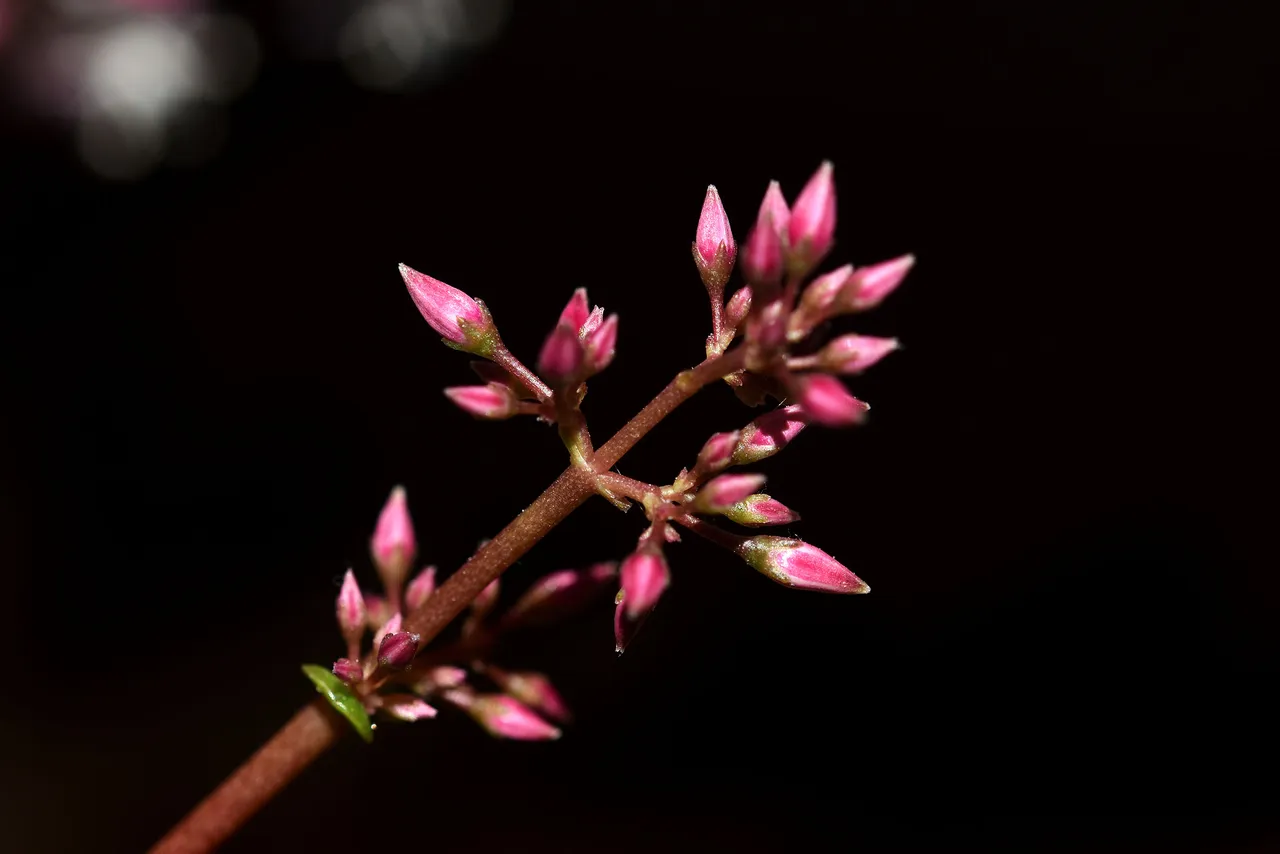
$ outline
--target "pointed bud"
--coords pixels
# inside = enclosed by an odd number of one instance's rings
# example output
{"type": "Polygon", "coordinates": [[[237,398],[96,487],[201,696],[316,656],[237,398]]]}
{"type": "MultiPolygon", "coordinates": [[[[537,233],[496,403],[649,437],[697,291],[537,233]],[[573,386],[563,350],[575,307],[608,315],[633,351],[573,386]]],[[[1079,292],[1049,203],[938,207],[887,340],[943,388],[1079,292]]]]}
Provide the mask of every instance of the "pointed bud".
{"type": "Polygon", "coordinates": [[[340,658],[335,661],[332,667],[332,673],[345,683],[349,685],[357,684],[363,680],[363,671],[359,663],[349,658],[340,658]]]}
{"type": "Polygon", "coordinates": [[[862,311],[875,307],[899,286],[916,261],[914,256],[909,254],[895,259],[866,267],[857,270],[841,295],[840,304],[844,311],[862,311]]]}
{"type": "Polygon", "coordinates": [[[578,332],[588,320],[590,312],[586,288],[577,288],[568,303],[562,312],[557,325],[567,327],[578,332]]]}
{"type": "Polygon", "coordinates": [[[406,669],[412,662],[417,653],[420,640],[420,635],[408,632],[395,631],[387,633],[382,639],[378,649],[378,663],[382,666],[396,670],[406,669]]]}
{"type": "Polygon", "coordinates": [[[542,719],[526,706],[513,698],[503,695],[474,695],[461,691],[450,691],[444,697],[466,711],[491,734],[497,737],[521,740],[554,740],[560,737],[561,731],[542,719]]]}
{"type": "Polygon", "coordinates": [[[838,269],[824,274],[814,279],[804,290],[796,310],[791,316],[788,322],[788,340],[795,342],[803,339],[819,324],[837,313],[837,303],[854,271],[853,265],[846,265],[838,269]]]}
{"type": "Polygon", "coordinates": [[[849,334],[835,339],[826,345],[819,355],[819,363],[823,369],[840,373],[858,373],[870,367],[895,350],[899,349],[899,341],[894,338],[884,338],[849,334]]]}
{"type": "Polygon", "coordinates": [[[599,373],[609,366],[615,355],[617,337],[618,315],[612,314],[590,333],[585,338],[584,368],[587,375],[593,375],[599,373]]]}
{"type": "Polygon", "coordinates": [[[374,631],[378,631],[386,624],[393,614],[388,601],[382,596],[371,595],[365,598],[367,613],[367,622],[368,628],[374,631]]]}
{"type": "Polygon", "coordinates": [[[620,571],[622,588],[626,593],[626,615],[630,620],[635,620],[652,610],[670,582],[670,573],[666,561],[660,553],[636,552],[624,559],[620,571]]]}
{"type": "Polygon", "coordinates": [[[617,564],[609,562],[597,564],[585,570],[562,570],[543,577],[534,583],[507,613],[504,619],[514,624],[529,625],[545,625],[579,610],[598,596],[617,575],[617,564]]]}
{"type": "Polygon", "coordinates": [[[696,512],[707,513],[721,513],[751,495],[764,484],[766,479],[764,475],[756,473],[722,475],[714,479],[704,486],[694,498],[693,507],[696,512]]]}
{"type": "Polygon", "coordinates": [[[645,611],[634,619],[628,616],[626,604],[626,590],[619,590],[615,598],[614,630],[615,634],[615,652],[621,655],[633,640],[651,612],[645,611]]]}
{"type": "Polygon", "coordinates": [[[774,180],[769,183],[760,208],[759,217],[763,218],[767,213],[768,218],[784,245],[788,239],[789,225],[792,215],[778,182],[774,180]]]}
{"type": "Polygon", "coordinates": [[[788,226],[789,245],[791,250],[791,264],[795,273],[802,274],[813,268],[827,253],[832,245],[836,222],[836,198],[832,163],[825,160],[795,200],[788,226]]]}
{"type": "Polygon", "coordinates": [[[444,388],[444,392],[456,405],[475,418],[489,420],[502,420],[510,418],[517,413],[519,401],[514,392],[505,384],[491,383],[483,386],[465,386],[444,388]]]}
{"type": "Polygon", "coordinates": [[[870,406],[852,396],[838,379],[826,374],[811,374],[793,378],[794,393],[805,411],[817,422],[832,427],[849,426],[861,422],[870,406]]]}
{"type": "Polygon", "coordinates": [[[781,584],[799,589],[848,594],[869,593],[869,587],[853,573],[829,555],[816,547],[799,540],[774,536],[761,535],[746,540],[735,550],[752,567],[781,584]]]}
{"type": "Polygon", "coordinates": [[[413,685],[413,690],[417,693],[424,696],[438,691],[453,689],[465,684],[467,677],[467,671],[461,668],[452,666],[441,666],[428,669],[413,685]]]}
{"type": "Polygon", "coordinates": [[[382,641],[388,634],[400,631],[402,623],[402,616],[400,612],[395,612],[387,621],[376,630],[373,640],[373,646],[375,649],[379,648],[382,641]]]}
{"type": "Polygon", "coordinates": [[[576,377],[583,362],[584,350],[577,331],[558,325],[550,334],[545,341],[538,360],[538,373],[551,385],[562,385],[570,382],[576,377]]]}
{"type": "Polygon", "coordinates": [[[749,234],[743,253],[743,276],[753,288],[765,293],[772,293],[781,282],[784,256],[782,240],[767,213],[762,207],[760,218],[749,234]]]}
{"type": "Polygon", "coordinates": [[[799,520],[801,516],[766,494],[754,494],[723,511],[723,515],[730,520],[745,527],[756,527],[788,524],[799,520]]]}
{"type": "Polygon", "coordinates": [[[352,571],[348,570],[345,575],[336,603],[337,620],[343,636],[349,647],[353,647],[358,654],[359,644],[365,631],[367,614],[365,602],[352,571]]]}
{"type": "Polygon", "coordinates": [[[399,269],[411,296],[422,315],[436,332],[452,347],[486,357],[492,354],[498,342],[497,332],[489,316],[480,303],[463,292],[401,263],[399,269]]]}
{"type": "Polygon", "coordinates": [[[556,721],[566,722],[572,717],[567,706],[546,675],[532,671],[520,671],[508,672],[495,667],[487,667],[484,671],[505,693],[536,711],[556,721]]]}
{"type": "Polygon", "coordinates": [[[425,567],[410,583],[405,593],[405,606],[410,611],[414,611],[424,603],[434,592],[436,584],[436,566],[425,567]]]}
{"type": "Polygon", "coordinates": [[[694,245],[694,259],[704,283],[714,300],[722,297],[724,284],[729,277],[737,254],[737,247],[719,195],[714,185],[709,185],[707,191],[697,229],[694,245]]]}
{"type": "Polygon", "coordinates": [[[379,516],[370,545],[373,559],[393,609],[399,610],[401,591],[411,565],[416,557],[417,547],[412,521],[407,506],[407,496],[403,486],[396,486],[392,491],[379,516]]]}
{"type": "Polygon", "coordinates": [[[604,309],[599,306],[595,306],[592,310],[586,321],[579,329],[579,338],[583,341],[600,326],[604,319],[604,309]]]}
{"type": "Polygon", "coordinates": [[[716,433],[707,440],[699,454],[695,466],[695,471],[700,474],[706,475],[718,473],[730,465],[734,451],[742,437],[741,431],[716,433]]]}
{"type": "Polygon", "coordinates": [[[406,694],[391,694],[380,696],[381,710],[391,716],[398,719],[411,722],[436,717],[438,710],[417,697],[406,694]]]}
{"type": "Polygon", "coordinates": [[[742,437],[733,453],[732,465],[740,465],[754,463],[773,455],[787,446],[811,419],[801,406],[791,405],[774,410],[757,418],[741,431],[742,437]]]}
{"type": "Polygon", "coordinates": [[[737,290],[729,300],[725,310],[725,327],[729,330],[735,330],[749,314],[752,304],[753,295],[750,286],[743,286],[737,290]]]}

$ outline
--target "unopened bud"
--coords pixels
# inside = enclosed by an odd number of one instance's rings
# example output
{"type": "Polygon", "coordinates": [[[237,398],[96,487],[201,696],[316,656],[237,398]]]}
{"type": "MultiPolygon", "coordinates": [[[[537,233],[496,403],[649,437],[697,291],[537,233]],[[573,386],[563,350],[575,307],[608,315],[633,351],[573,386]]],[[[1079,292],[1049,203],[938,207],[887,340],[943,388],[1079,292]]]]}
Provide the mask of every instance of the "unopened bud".
{"type": "Polygon", "coordinates": [[[483,305],[463,292],[401,263],[400,271],[409,292],[420,312],[435,331],[443,337],[445,343],[454,348],[485,357],[492,355],[500,341],[497,331],[483,305]]]}
{"type": "Polygon", "coordinates": [[[408,510],[406,492],[402,486],[396,486],[392,491],[379,516],[373,537],[370,543],[372,556],[380,577],[393,609],[399,610],[400,596],[405,579],[417,553],[417,546],[412,520],[408,510]]]}
{"type": "Polygon", "coordinates": [[[409,694],[390,694],[379,697],[381,703],[380,710],[393,717],[402,720],[412,722],[436,717],[437,710],[419,698],[409,694]]]}
{"type": "Polygon", "coordinates": [[[589,376],[602,372],[613,360],[616,348],[618,324],[618,314],[612,314],[585,337],[583,363],[585,374],[589,376]]]}
{"type": "Polygon", "coordinates": [[[736,291],[728,301],[725,311],[725,327],[729,330],[735,330],[749,314],[752,304],[753,294],[750,286],[743,286],[736,291]]]}
{"type": "Polygon", "coordinates": [[[332,673],[345,683],[349,685],[357,684],[363,680],[363,671],[359,663],[349,658],[340,658],[335,661],[332,667],[332,673]]]}
{"type": "Polygon", "coordinates": [[[835,339],[826,345],[819,354],[819,364],[823,369],[840,373],[858,373],[870,367],[895,350],[899,349],[899,341],[894,338],[886,338],[849,334],[835,339]]]}
{"type": "Polygon", "coordinates": [[[405,606],[410,611],[414,611],[424,603],[434,592],[436,585],[436,566],[430,566],[423,569],[408,585],[405,596],[405,606]]]}
{"type": "Polygon", "coordinates": [[[716,433],[709,438],[698,455],[695,470],[701,474],[708,475],[717,473],[730,465],[734,451],[742,437],[741,431],[716,433]]]}
{"type": "Polygon", "coordinates": [[[733,453],[732,465],[742,465],[754,463],[773,455],[787,446],[811,419],[802,407],[794,404],[771,411],[755,419],[741,431],[741,438],[733,453]]]}
{"type": "Polygon", "coordinates": [[[712,184],[707,190],[693,246],[694,260],[703,281],[713,299],[722,299],[725,281],[729,278],[737,253],[737,247],[717,189],[712,184]]]}
{"type": "Polygon", "coordinates": [[[538,369],[540,375],[553,385],[561,385],[571,382],[577,375],[582,365],[584,352],[577,330],[562,326],[557,326],[546,339],[539,356],[538,369]]]}
{"type": "Polygon", "coordinates": [[[810,374],[794,378],[793,383],[796,396],[804,410],[816,421],[827,426],[838,427],[848,426],[859,423],[863,420],[869,405],[851,395],[839,380],[827,374],[810,374]]]}
{"type": "Polygon", "coordinates": [[[367,613],[364,599],[352,571],[347,570],[336,603],[336,613],[341,632],[348,645],[358,651],[359,643],[363,636],[366,626],[367,613]]]}
{"type": "Polygon", "coordinates": [[[445,388],[444,392],[456,405],[475,418],[489,420],[505,420],[517,414],[520,400],[508,385],[496,383],[490,383],[483,386],[462,386],[445,388]]]}
{"type": "Polygon", "coordinates": [[[720,475],[704,486],[694,498],[693,507],[696,512],[707,513],[721,513],[751,495],[764,484],[766,476],[756,473],[720,475]]]}
{"type": "Polygon", "coordinates": [[[505,671],[495,667],[487,667],[484,671],[505,693],[522,703],[556,721],[567,722],[571,716],[569,709],[546,675],[538,672],[530,671],[505,671]]]}
{"type": "Polygon", "coordinates": [[[623,562],[620,571],[622,588],[626,593],[626,615],[630,620],[635,620],[652,610],[670,582],[670,573],[666,562],[661,553],[643,552],[631,553],[623,562]]]}
{"type": "Polygon", "coordinates": [[[396,670],[406,669],[412,662],[417,653],[420,640],[420,635],[414,633],[397,631],[386,634],[382,639],[378,649],[378,663],[382,666],[396,670]]]}
{"type": "Polygon", "coordinates": [[[788,320],[787,339],[793,342],[802,340],[820,323],[837,313],[837,303],[854,271],[853,265],[846,265],[838,269],[824,274],[814,279],[802,293],[799,304],[788,320]]]}
{"type": "Polygon", "coordinates": [[[788,228],[790,254],[789,265],[793,274],[802,276],[818,264],[831,248],[836,224],[836,196],[833,175],[833,166],[830,161],[825,161],[798,195],[792,208],[788,228]]]}
{"type": "Polygon", "coordinates": [[[452,666],[437,666],[429,669],[417,680],[413,684],[413,689],[417,694],[426,695],[439,691],[453,689],[465,684],[467,677],[467,671],[461,668],[452,666]]]}
{"type": "Polygon", "coordinates": [[[525,625],[545,625],[579,610],[601,594],[608,583],[617,577],[617,563],[608,562],[594,565],[584,570],[562,570],[545,576],[534,583],[506,614],[505,619],[510,622],[525,625]]]}
{"type": "Polygon", "coordinates": [[[466,711],[491,734],[497,737],[519,740],[553,740],[561,737],[561,731],[541,718],[528,707],[511,697],[504,695],[475,695],[461,691],[450,691],[444,697],[466,711]]]}
{"type": "Polygon", "coordinates": [[[869,586],[831,556],[814,546],[799,540],[774,536],[762,535],[745,540],[735,551],[752,567],[783,585],[801,589],[848,594],[860,594],[869,592],[869,586]]]}
{"type": "Polygon", "coordinates": [[[758,527],[788,524],[799,520],[801,516],[766,494],[753,494],[723,511],[723,515],[730,520],[746,527],[758,527]]]}
{"type": "Polygon", "coordinates": [[[586,288],[577,288],[563,310],[558,322],[558,326],[564,326],[578,332],[587,321],[590,315],[589,303],[586,288]]]}
{"type": "Polygon", "coordinates": [[[840,302],[842,309],[846,311],[862,311],[875,307],[899,286],[916,261],[913,255],[908,254],[895,259],[856,270],[850,281],[841,295],[840,302]]]}

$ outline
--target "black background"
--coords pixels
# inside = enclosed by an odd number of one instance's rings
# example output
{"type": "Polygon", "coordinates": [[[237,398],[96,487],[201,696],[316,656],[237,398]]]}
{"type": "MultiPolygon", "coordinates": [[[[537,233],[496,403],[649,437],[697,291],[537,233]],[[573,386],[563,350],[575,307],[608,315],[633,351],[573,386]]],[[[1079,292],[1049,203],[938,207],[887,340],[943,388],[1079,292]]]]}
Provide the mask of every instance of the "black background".
{"type": "MultiPolygon", "coordinates": [[[[259,10],[269,49],[259,85],[234,108],[228,149],[213,165],[117,186],[88,178],[61,144],[12,122],[3,174],[3,626],[8,648],[2,812],[13,851],[136,851],[146,847],[313,695],[296,666],[340,654],[331,601],[345,567],[372,583],[366,538],[389,488],[406,484],[425,559],[451,570],[533,498],[565,463],[553,431],[534,423],[474,424],[439,392],[470,380],[465,357],[444,349],[410,303],[394,267],[401,260],[487,300],[511,349],[531,360],[574,286],[622,317],[618,359],[592,386],[585,408],[599,442],[701,352],[707,309],[688,251],[706,182],[717,183],[740,240],[771,177],[792,197],[824,157],[836,162],[841,215],[834,261],[866,263],[913,251],[919,266],[884,308],[838,328],[901,336],[907,348],[850,386],[873,405],[870,425],[844,434],[815,428],[767,465],[772,493],[805,515],[791,530],[836,554],[873,585],[870,597],[830,598],[779,589],[701,541],[671,548],[675,584],[630,651],[613,656],[609,603],[554,631],[520,638],[499,660],[550,672],[580,718],[558,744],[495,743],[454,712],[412,727],[383,726],[371,749],[347,738],[253,820],[225,850],[690,850],[1269,850],[1275,835],[1276,575],[1269,527],[1275,470],[1268,413],[1275,142],[1262,106],[1275,89],[1264,20],[1200,3],[958,4],[942,15],[912,4],[673,4],[521,4],[500,42],[435,88],[410,96],[356,90],[334,66],[294,63],[272,53],[273,17],[259,10]]],[[[543,572],[625,555],[642,523],[593,501],[507,573],[505,602],[543,572]]],[[[624,474],[667,481],[711,432],[744,424],[753,414],[718,386],[675,414],[621,464],[624,474]]]]}

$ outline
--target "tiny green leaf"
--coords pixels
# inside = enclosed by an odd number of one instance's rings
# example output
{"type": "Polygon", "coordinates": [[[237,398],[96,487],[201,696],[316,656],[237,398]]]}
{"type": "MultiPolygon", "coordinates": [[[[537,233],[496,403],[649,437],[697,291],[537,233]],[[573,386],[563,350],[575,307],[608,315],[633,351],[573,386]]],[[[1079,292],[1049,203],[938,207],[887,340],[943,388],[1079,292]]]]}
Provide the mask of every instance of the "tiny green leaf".
{"type": "Polygon", "coordinates": [[[349,721],[361,738],[368,742],[372,742],[373,732],[369,717],[360,698],[344,683],[323,666],[312,664],[306,664],[301,667],[303,672],[314,684],[318,692],[341,714],[349,721]]]}

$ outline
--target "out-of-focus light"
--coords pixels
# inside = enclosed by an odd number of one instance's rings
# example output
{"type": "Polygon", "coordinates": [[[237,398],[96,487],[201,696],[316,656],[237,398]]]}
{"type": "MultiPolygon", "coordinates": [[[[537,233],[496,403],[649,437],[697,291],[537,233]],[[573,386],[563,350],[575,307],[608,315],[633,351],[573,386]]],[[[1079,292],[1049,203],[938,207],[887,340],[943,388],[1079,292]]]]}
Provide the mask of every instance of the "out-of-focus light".
{"type": "Polygon", "coordinates": [[[509,14],[509,3],[503,0],[374,0],[355,8],[338,35],[339,55],[353,78],[365,86],[381,89],[401,89],[423,80],[455,58],[458,51],[480,46],[497,35],[509,14]]]}

